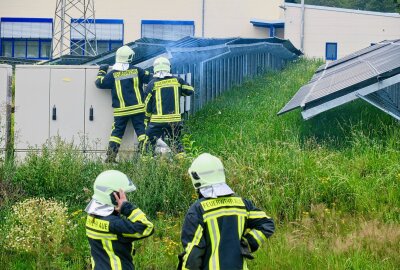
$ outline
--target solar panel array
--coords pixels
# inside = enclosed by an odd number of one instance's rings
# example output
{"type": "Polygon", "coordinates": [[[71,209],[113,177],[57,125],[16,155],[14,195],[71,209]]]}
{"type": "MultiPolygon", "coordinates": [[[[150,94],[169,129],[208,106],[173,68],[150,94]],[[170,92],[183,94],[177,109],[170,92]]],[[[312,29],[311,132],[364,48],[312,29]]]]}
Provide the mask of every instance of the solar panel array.
{"type": "Polygon", "coordinates": [[[354,53],[343,58],[320,67],[308,84],[304,85],[286,105],[281,110],[278,114],[282,114],[297,108],[301,107],[305,110],[339,97],[351,92],[375,83],[385,78],[393,76],[400,73],[400,40],[394,41],[386,41],[369,47],[354,53]]]}

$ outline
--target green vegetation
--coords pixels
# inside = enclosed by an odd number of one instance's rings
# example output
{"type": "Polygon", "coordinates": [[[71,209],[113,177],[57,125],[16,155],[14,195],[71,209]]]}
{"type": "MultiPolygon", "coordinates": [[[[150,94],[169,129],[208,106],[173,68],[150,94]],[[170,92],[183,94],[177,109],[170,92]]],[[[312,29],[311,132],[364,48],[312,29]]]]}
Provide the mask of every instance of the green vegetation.
{"type": "MultiPolygon", "coordinates": [[[[355,9],[372,11],[385,12],[395,12],[400,13],[400,2],[397,0],[305,0],[305,4],[312,5],[326,6],[344,8],[355,9]]],[[[284,2],[293,3],[301,3],[301,0],[287,0],[284,2]]]]}
{"type": "MultiPolygon", "coordinates": [[[[67,223],[64,240],[59,252],[46,261],[33,252],[0,248],[0,260],[3,269],[86,269],[90,262],[89,251],[84,229],[85,214],[82,210],[90,198],[93,180],[101,171],[113,167],[130,175],[139,189],[129,197],[146,212],[155,223],[156,232],[154,236],[136,244],[137,252],[135,258],[136,269],[176,269],[176,256],[181,250],[179,238],[182,219],[189,206],[196,198],[187,173],[192,156],[201,151],[210,152],[222,158],[226,168],[228,182],[237,193],[251,199],[275,219],[277,226],[276,232],[264,249],[256,253],[256,259],[248,264],[251,269],[398,269],[400,264],[400,140],[399,124],[389,116],[363,102],[353,102],[304,122],[297,111],[277,117],[276,114],[302,85],[308,81],[321,62],[300,59],[281,72],[269,72],[229,91],[191,118],[187,126],[186,148],[190,150],[188,157],[183,159],[138,159],[126,160],[116,165],[103,164],[96,156],[86,156],[58,140],[53,141],[55,152],[46,147],[41,155],[32,154],[22,163],[5,162],[0,167],[0,205],[1,235],[6,235],[16,223],[11,206],[27,198],[38,197],[60,201],[68,206],[67,223]]],[[[3,236],[0,240],[0,247],[11,246],[3,236]]],[[[50,244],[41,241],[39,251],[50,244]]]]}

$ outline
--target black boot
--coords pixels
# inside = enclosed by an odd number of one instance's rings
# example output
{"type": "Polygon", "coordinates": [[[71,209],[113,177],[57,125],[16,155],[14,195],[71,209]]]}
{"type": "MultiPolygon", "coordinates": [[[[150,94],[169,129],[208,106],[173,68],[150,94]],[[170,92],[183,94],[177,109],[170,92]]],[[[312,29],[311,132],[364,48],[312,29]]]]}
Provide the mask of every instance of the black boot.
{"type": "Polygon", "coordinates": [[[112,142],[111,141],[107,150],[106,156],[105,163],[117,163],[116,161],[116,157],[118,153],[119,147],[119,145],[112,142]]]}

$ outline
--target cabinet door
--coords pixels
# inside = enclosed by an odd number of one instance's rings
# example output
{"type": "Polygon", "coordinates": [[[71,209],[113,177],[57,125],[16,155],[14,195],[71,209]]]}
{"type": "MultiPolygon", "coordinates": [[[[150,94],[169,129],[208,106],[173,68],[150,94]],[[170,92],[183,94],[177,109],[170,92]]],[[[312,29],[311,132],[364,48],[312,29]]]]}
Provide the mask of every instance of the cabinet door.
{"type": "Polygon", "coordinates": [[[88,67],[86,70],[86,80],[85,103],[85,136],[86,134],[85,143],[85,149],[89,151],[104,151],[107,149],[108,143],[110,137],[113,120],[113,114],[111,92],[109,89],[99,89],[95,86],[95,82],[98,71],[98,68],[92,68],[88,67]],[[93,119],[90,116],[90,111],[92,110],[93,119]]]}
{"type": "Polygon", "coordinates": [[[85,77],[85,69],[80,68],[72,69],[66,69],[54,68],[51,70],[50,87],[50,106],[49,110],[50,114],[50,137],[59,136],[68,143],[72,142],[83,149],[84,133],[84,99],[85,77]]]}
{"type": "Polygon", "coordinates": [[[46,67],[26,66],[17,66],[15,74],[15,127],[14,131],[15,141],[15,149],[18,151],[23,151],[31,148],[40,149],[42,145],[46,142],[49,137],[49,91],[50,69],[46,67]]]}

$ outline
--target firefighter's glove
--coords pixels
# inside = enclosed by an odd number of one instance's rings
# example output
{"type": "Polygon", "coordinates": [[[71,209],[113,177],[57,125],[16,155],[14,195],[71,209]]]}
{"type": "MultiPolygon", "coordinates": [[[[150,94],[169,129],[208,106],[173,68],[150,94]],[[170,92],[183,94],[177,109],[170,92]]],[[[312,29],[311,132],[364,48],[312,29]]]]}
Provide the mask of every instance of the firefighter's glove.
{"type": "Polygon", "coordinates": [[[244,258],[251,260],[255,259],[250,250],[249,244],[248,244],[247,240],[246,240],[242,238],[240,242],[240,246],[241,254],[244,258]]]}
{"type": "Polygon", "coordinates": [[[109,67],[109,65],[107,64],[101,64],[99,70],[106,72],[108,71],[109,67]]]}
{"type": "Polygon", "coordinates": [[[178,255],[178,259],[179,263],[178,262],[177,270],[182,270],[183,268],[184,255],[187,253],[185,251],[183,252],[178,255]]]}

